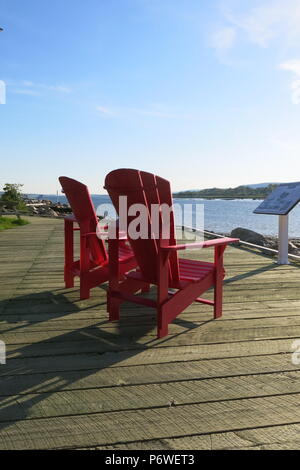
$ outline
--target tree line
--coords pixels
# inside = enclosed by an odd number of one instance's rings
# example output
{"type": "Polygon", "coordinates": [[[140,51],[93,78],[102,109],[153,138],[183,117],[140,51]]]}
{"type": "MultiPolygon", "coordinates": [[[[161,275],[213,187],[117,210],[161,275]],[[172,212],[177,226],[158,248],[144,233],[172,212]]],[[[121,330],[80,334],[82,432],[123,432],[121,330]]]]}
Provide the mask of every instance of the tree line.
{"type": "Polygon", "coordinates": [[[278,186],[275,184],[271,184],[265,187],[254,188],[247,186],[241,186],[234,188],[228,188],[224,189],[218,188],[212,188],[201,190],[184,191],[175,193],[172,195],[177,198],[197,198],[220,199],[224,198],[229,199],[264,199],[278,186]]]}

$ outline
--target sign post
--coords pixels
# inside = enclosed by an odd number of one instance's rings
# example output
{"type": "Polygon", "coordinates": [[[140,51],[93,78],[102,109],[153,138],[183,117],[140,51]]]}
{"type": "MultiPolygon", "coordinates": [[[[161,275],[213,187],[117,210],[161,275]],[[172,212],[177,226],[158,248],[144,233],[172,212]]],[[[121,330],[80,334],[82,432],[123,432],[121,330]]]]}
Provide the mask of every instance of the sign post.
{"type": "Polygon", "coordinates": [[[278,253],[278,264],[283,265],[289,264],[288,258],[289,238],[288,227],[290,211],[300,202],[300,182],[296,183],[282,184],[277,187],[263,202],[254,212],[255,214],[278,215],[279,217],[278,253]]]}
{"type": "Polygon", "coordinates": [[[288,222],[289,216],[287,215],[280,215],[279,218],[279,232],[278,249],[279,253],[278,258],[278,264],[281,265],[288,265],[289,263],[288,257],[289,237],[289,231],[288,222]]]}

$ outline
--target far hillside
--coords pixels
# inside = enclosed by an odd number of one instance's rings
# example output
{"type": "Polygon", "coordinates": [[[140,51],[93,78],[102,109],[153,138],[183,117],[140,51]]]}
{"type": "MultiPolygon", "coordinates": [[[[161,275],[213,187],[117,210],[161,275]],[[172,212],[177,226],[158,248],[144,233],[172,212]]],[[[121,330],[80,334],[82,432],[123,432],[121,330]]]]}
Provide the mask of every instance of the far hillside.
{"type": "Polygon", "coordinates": [[[265,199],[277,186],[277,184],[270,184],[266,186],[255,187],[255,185],[251,186],[241,186],[234,188],[220,189],[222,188],[212,188],[201,190],[197,190],[185,191],[174,193],[174,197],[179,198],[190,198],[223,199],[265,199]]]}

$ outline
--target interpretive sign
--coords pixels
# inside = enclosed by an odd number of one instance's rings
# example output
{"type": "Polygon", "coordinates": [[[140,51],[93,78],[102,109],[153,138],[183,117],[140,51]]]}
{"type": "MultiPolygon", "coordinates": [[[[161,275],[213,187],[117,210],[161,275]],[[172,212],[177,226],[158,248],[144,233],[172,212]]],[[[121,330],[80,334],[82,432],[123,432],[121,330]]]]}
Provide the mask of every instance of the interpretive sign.
{"type": "Polygon", "coordinates": [[[289,212],[300,202],[300,182],[295,183],[280,184],[264,201],[254,212],[256,214],[260,214],[279,215],[279,233],[278,240],[279,244],[278,255],[278,264],[284,265],[289,264],[289,212]]]}
{"type": "Polygon", "coordinates": [[[300,199],[300,181],[295,183],[281,184],[274,190],[254,212],[256,214],[284,215],[286,215],[299,203],[300,199]]]}

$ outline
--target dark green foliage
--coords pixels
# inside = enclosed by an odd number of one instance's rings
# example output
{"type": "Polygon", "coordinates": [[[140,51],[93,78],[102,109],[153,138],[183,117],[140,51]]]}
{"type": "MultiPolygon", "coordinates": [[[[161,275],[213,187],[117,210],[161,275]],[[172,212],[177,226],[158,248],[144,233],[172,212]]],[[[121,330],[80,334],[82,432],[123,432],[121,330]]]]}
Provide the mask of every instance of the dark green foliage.
{"type": "Polygon", "coordinates": [[[29,222],[23,219],[17,219],[10,217],[1,217],[0,215],[0,231],[2,231],[8,229],[14,228],[19,226],[23,226],[29,224],[29,222]]]}
{"type": "Polygon", "coordinates": [[[209,198],[213,199],[222,198],[230,198],[234,199],[243,198],[264,199],[278,186],[274,184],[270,184],[269,186],[261,188],[253,188],[246,186],[240,186],[236,188],[226,188],[228,189],[213,188],[201,190],[191,191],[185,191],[174,194],[174,197],[181,198],[209,198]]]}
{"type": "Polygon", "coordinates": [[[11,210],[18,211],[26,212],[27,208],[24,202],[23,197],[21,193],[21,187],[24,185],[18,184],[6,184],[3,189],[3,193],[0,198],[0,207],[4,207],[11,210]]]}

